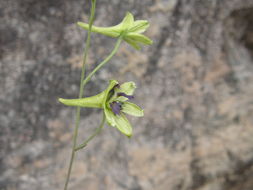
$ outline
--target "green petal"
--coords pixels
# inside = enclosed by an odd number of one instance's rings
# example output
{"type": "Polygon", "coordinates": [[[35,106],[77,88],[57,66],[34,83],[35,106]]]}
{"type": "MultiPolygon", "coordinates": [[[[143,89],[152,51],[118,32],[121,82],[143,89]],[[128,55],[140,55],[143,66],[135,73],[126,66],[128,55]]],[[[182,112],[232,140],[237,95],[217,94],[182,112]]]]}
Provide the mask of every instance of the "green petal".
{"type": "Polygon", "coordinates": [[[122,112],[126,113],[133,116],[140,117],[144,116],[144,113],[142,109],[135,104],[128,102],[124,102],[124,104],[122,106],[122,112]]]}
{"type": "Polygon", "coordinates": [[[149,22],[146,20],[138,20],[134,22],[130,30],[129,31],[129,32],[142,33],[146,31],[146,30],[149,26],[149,22]]]}
{"type": "Polygon", "coordinates": [[[118,116],[115,116],[115,120],[117,129],[122,133],[127,136],[130,137],[132,136],[132,127],[131,125],[125,116],[125,115],[122,114],[118,116]]]}
{"type": "MultiPolygon", "coordinates": [[[[97,33],[105,35],[111,37],[115,38],[119,36],[121,32],[120,28],[117,24],[116,26],[106,27],[100,27],[92,26],[92,27],[91,31],[97,33]]],[[[89,30],[89,25],[86,23],[81,22],[77,22],[78,25],[82,28],[86,30],[89,30]]]]}
{"type": "Polygon", "coordinates": [[[144,43],[142,44],[150,45],[154,42],[153,41],[144,35],[143,34],[133,33],[129,33],[125,36],[127,36],[127,38],[129,38],[134,41],[144,43]]]}
{"type": "Polygon", "coordinates": [[[132,27],[133,23],[134,23],[134,19],[133,15],[129,12],[127,12],[126,15],[121,23],[122,24],[121,27],[122,31],[132,27]]]}
{"type": "Polygon", "coordinates": [[[133,82],[126,82],[122,84],[121,83],[119,90],[117,91],[122,92],[128,95],[133,95],[134,92],[136,88],[136,84],[133,82]]]}
{"type": "Polygon", "coordinates": [[[114,127],[116,126],[115,117],[114,113],[109,109],[106,107],[105,106],[104,111],[106,118],[107,123],[111,126],[114,127]]]}
{"type": "Polygon", "coordinates": [[[110,102],[116,101],[119,102],[124,102],[129,100],[129,99],[123,96],[119,96],[117,97],[112,99],[110,102]]]}

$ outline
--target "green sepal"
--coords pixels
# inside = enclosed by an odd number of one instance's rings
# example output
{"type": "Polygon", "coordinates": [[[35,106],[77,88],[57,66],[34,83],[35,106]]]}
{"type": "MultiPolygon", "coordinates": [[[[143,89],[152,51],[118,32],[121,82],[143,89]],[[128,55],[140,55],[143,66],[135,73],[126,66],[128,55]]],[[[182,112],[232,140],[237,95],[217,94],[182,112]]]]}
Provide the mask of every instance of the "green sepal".
{"type": "Polygon", "coordinates": [[[114,118],[116,125],[117,129],[122,133],[128,137],[131,137],[132,135],[132,127],[131,125],[124,114],[122,114],[118,116],[114,116],[114,118]]]}
{"type": "Polygon", "coordinates": [[[126,15],[123,20],[120,24],[119,26],[121,30],[122,31],[126,30],[132,27],[133,23],[134,23],[134,19],[133,15],[129,12],[127,12],[126,15]]]}
{"type": "Polygon", "coordinates": [[[107,105],[108,100],[109,101],[111,94],[110,95],[111,90],[119,83],[115,80],[110,80],[109,86],[107,88],[104,92],[103,105],[104,112],[106,117],[106,119],[109,125],[113,126],[114,128],[116,125],[113,115],[114,117],[114,113],[109,109],[109,105],[107,105]]]}
{"type": "Polygon", "coordinates": [[[130,115],[138,117],[140,117],[144,116],[144,112],[140,107],[133,103],[129,102],[124,102],[123,106],[122,107],[122,112],[123,112],[130,115]]]}
{"type": "Polygon", "coordinates": [[[154,42],[153,41],[144,35],[143,34],[133,33],[127,33],[127,35],[123,38],[126,39],[130,39],[134,41],[134,42],[138,42],[146,45],[150,45],[154,42]]]}
{"type": "Polygon", "coordinates": [[[137,50],[141,50],[141,48],[140,44],[133,40],[129,38],[126,38],[125,36],[124,40],[135,49],[137,50]]]}
{"type": "Polygon", "coordinates": [[[138,20],[134,22],[132,26],[128,31],[130,32],[141,33],[145,32],[146,30],[149,26],[149,22],[146,20],[138,20]]]}
{"type": "Polygon", "coordinates": [[[110,80],[109,86],[107,88],[104,92],[103,104],[103,108],[107,107],[106,106],[106,103],[110,97],[108,96],[110,96],[110,92],[115,86],[116,85],[119,83],[115,80],[110,80]]]}
{"type": "Polygon", "coordinates": [[[133,95],[134,92],[136,88],[136,84],[133,82],[126,82],[121,85],[120,86],[119,90],[117,91],[122,92],[128,95],[133,95]]]}
{"type": "Polygon", "coordinates": [[[106,118],[106,120],[108,124],[109,125],[113,127],[116,127],[116,123],[114,117],[115,117],[114,113],[108,108],[106,107],[105,106],[104,111],[106,118]]]}

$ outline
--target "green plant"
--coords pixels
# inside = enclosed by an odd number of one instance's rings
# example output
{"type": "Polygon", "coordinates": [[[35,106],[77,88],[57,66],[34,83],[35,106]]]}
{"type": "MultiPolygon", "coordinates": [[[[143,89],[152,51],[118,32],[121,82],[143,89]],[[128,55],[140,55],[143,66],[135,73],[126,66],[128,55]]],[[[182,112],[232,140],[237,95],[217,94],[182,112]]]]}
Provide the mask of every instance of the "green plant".
{"type": "Polygon", "coordinates": [[[84,29],[89,31],[86,42],[86,47],[84,51],[80,84],[79,99],[67,99],[59,98],[60,102],[68,106],[76,106],[76,116],[75,127],[73,137],[73,146],[66,180],[64,190],[67,190],[69,180],[76,151],[77,151],[85,147],[91,139],[92,139],[100,132],[104,125],[105,121],[111,126],[116,127],[120,132],[129,137],[132,137],[132,129],[131,125],[125,117],[124,113],[139,117],[143,116],[143,110],[133,103],[128,101],[133,98],[133,93],[136,87],[134,82],[128,82],[120,84],[115,80],[110,80],[109,86],[102,92],[93,96],[83,98],[85,85],[91,80],[92,76],[106,64],[117,52],[123,40],[139,51],[142,45],[148,45],[152,44],[152,40],[142,34],[149,26],[148,20],[140,20],[134,21],[133,15],[128,12],[122,22],[116,26],[106,27],[99,27],[93,26],[94,17],[95,17],[96,0],[91,0],[91,12],[89,22],[88,24],[81,22],[76,23],[84,29]],[[98,66],[85,77],[85,71],[86,61],[90,46],[91,32],[94,32],[118,39],[113,50],[111,52],[98,66]],[[80,120],[80,113],[81,107],[90,107],[103,109],[103,117],[100,125],[91,136],[80,145],[77,146],[78,131],[80,120]]]}

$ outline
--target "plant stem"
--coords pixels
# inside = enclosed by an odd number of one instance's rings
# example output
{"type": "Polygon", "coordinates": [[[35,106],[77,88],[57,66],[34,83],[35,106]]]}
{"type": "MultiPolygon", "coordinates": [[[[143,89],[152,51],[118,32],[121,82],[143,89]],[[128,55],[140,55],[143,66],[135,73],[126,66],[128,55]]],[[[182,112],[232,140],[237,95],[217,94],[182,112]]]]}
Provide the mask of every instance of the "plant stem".
{"type": "Polygon", "coordinates": [[[103,118],[101,123],[100,125],[90,137],[77,147],[76,146],[75,151],[77,151],[85,147],[86,147],[86,146],[94,137],[100,133],[104,125],[105,121],[105,114],[103,114],[103,118]]]}
{"type": "Polygon", "coordinates": [[[120,36],[117,41],[115,45],[113,50],[112,51],[106,58],[106,59],[103,60],[90,74],[84,79],[83,83],[84,87],[90,80],[93,75],[102,67],[115,55],[119,48],[120,44],[122,41],[122,36],[120,36]]]}
{"type": "MultiPolygon", "coordinates": [[[[96,4],[96,0],[92,0],[91,3],[92,1],[91,13],[89,21],[89,27],[88,34],[86,42],[86,46],[84,52],[83,60],[82,65],[82,71],[81,75],[80,84],[79,98],[82,98],[84,93],[84,86],[83,82],[85,74],[85,66],[88,53],[90,47],[91,31],[92,25],[94,20],[96,4]]],[[[73,135],[73,144],[69,166],[67,176],[64,187],[64,190],[67,190],[71,172],[73,163],[75,156],[75,149],[77,141],[79,124],[80,122],[80,112],[81,108],[79,107],[77,107],[76,112],[76,116],[75,127],[73,135]]]]}

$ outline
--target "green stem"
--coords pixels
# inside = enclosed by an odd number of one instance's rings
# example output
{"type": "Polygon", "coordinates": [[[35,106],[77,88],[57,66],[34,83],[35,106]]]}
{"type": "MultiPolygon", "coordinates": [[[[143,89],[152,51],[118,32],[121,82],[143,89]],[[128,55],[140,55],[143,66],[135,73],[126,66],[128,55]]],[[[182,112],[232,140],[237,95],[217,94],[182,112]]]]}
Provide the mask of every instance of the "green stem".
{"type": "Polygon", "coordinates": [[[84,87],[90,80],[93,75],[102,67],[115,55],[118,50],[120,45],[122,41],[122,36],[120,36],[117,41],[115,45],[113,50],[112,51],[106,58],[106,59],[103,60],[90,74],[84,79],[83,83],[84,87]]]}
{"type": "MultiPolygon", "coordinates": [[[[96,1],[97,0],[92,0],[91,15],[90,14],[89,24],[88,37],[87,35],[86,46],[84,52],[83,60],[82,65],[82,70],[80,84],[79,98],[82,98],[84,93],[84,86],[83,82],[85,74],[85,66],[88,53],[90,47],[91,31],[91,30],[95,15],[96,1]]],[[[67,190],[71,172],[73,163],[75,156],[75,149],[77,141],[79,124],[80,122],[80,112],[81,108],[79,107],[77,107],[76,112],[76,116],[75,127],[73,135],[73,144],[72,148],[71,157],[68,170],[67,176],[64,187],[64,190],[67,190]]]]}
{"type": "Polygon", "coordinates": [[[100,133],[104,125],[105,121],[105,114],[103,114],[103,118],[101,123],[100,125],[90,137],[77,147],[76,146],[75,151],[77,151],[85,147],[86,147],[86,146],[94,137],[100,133]]]}

